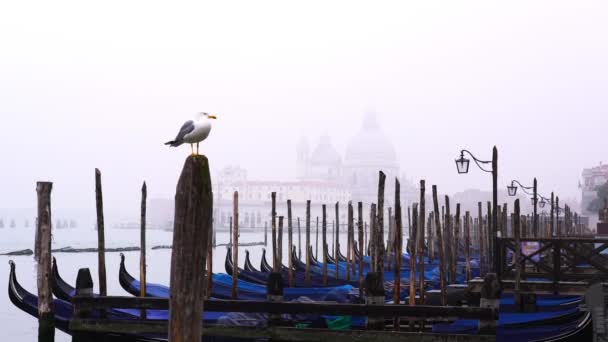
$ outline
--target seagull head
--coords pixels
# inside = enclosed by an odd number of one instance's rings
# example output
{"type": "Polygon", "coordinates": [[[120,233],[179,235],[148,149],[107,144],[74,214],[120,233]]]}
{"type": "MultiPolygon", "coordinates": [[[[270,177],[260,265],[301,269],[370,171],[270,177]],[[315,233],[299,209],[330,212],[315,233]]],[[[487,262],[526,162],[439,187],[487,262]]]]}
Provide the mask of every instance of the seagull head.
{"type": "Polygon", "coordinates": [[[216,119],[218,118],[214,115],[211,115],[205,112],[201,112],[196,114],[196,119],[199,120],[203,118],[212,119],[216,119]]]}

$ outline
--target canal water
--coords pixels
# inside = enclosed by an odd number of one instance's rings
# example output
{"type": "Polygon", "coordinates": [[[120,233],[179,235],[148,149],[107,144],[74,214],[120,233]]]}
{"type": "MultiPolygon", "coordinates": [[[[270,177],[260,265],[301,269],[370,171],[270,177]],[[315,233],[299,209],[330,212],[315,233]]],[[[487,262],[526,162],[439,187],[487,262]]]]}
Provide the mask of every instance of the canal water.
{"type": "MultiPolygon", "coordinates": [[[[0,330],[4,341],[22,341],[31,342],[37,340],[37,320],[11,304],[6,289],[0,297],[0,330]]],[[[148,283],[169,284],[171,250],[150,250],[151,247],[159,245],[170,245],[172,241],[172,232],[156,230],[148,230],[147,235],[147,266],[148,283]]],[[[96,292],[98,292],[97,269],[97,253],[55,253],[61,275],[69,284],[74,284],[79,268],[89,267],[92,274],[96,292]]],[[[0,276],[8,284],[9,268],[8,260],[13,260],[16,264],[17,279],[24,288],[33,293],[37,293],[35,262],[33,256],[0,256],[0,276]]],[[[76,248],[97,247],[97,231],[89,228],[74,228],[72,229],[54,229],[52,244],[53,249],[70,246],[76,248]]],[[[33,227],[0,228],[0,254],[28,248],[33,250],[35,231],[33,227]]],[[[139,229],[107,229],[105,235],[107,248],[139,246],[139,229]]],[[[118,279],[120,260],[120,253],[106,253],[107,286],[109,295],[128,295],[120,286],[118,279]]],[[[262,246],[239,248],[239,265],[244,265],[245,249],[250,250],[252,262],[257,269],[262,253],[262,246]]],[[[214,273],[224,273],[225,247],[217,247],[214,252],[213,269],[214,273]]],[[[136,278],[139,273],[139,252],[126,252],[126,267],[136,278]]],[[[264,242],[264,232],[241,233],[239,241],[243,243],[250,242],[264,242]]],[[[218,232],[216,238],[218,245],[229,241],[229,232],[218,232]]],[[[72,337],[57,330],[55,340],[59,342],[70,342],[72,337]]],[[[285,231],[283,240],[284,246],[284,263],[287,259],[287,236],[285,231]]],[[[340,234],[341,245],[346,246],[346,235],[340,234]]],[[[314,247],[315,234],[311,232],[311,241],[314,247]]],[[[305,236],[302,235],[302,248],[304,253],[305,236]]],[[[297,249],[297,234],[294,234],[294,244],[297,249]]],[[[269,231],[268,238],[269,247],[271,237],[269,231]]]]}

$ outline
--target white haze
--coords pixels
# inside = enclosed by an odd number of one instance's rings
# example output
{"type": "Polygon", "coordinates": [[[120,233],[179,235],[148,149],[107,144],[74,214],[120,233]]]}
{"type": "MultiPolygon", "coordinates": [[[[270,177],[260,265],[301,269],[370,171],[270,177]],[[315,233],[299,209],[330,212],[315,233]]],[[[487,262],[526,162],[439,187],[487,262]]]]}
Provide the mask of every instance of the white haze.
{"type": "Polygon", "coordinates": [[[162,143],[173,138],[182,123],[200,110],[219,115],[209,139],[201,145],[214,170],[234,163],[246,168],[251,179],[293,179],[295,175],[295,144],[301,135],[314,142],[326,131],[340,152],[359,128],[364,112],[374,109],[386,134],[393,140],[403,172],[414,181],[423,178],[447,194],[471,188],[490,190],[490,176],[475,169],[468,176],[457,176],[454,161],[460,148],[469,148],[481,158],[490,158],[493,144],[499,146],[500,187],[515,178],[528,183],[537,175],[541,193],[557,192],[563,198],[576,198],[581,171],[606,159],[608,56],[608,3],[604,1],[475,1],[358,2],[352,1],[262,1],[186,3],[141,1],[67,2],[4,1],[0,6],[0,208],[33,208],[36,180],[54,181],[53,206],[59,209],[75,208],[94,213],[94,167],[102,169],[106,209],[114,215],[137,217],[141,182],[147,180],[151,197],[173,197],[176,181],[189,147],[170,149],[162,143]]]}

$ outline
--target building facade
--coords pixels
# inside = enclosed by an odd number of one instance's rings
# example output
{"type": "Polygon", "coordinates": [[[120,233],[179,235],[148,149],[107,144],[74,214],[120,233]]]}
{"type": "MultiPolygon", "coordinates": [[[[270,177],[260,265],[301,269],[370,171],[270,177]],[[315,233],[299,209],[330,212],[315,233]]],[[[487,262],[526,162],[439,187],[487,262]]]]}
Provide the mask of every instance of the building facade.
{"type": "Polygon", "coordinates": [[[581,210],[582,214],[592,217],[596,216],[597,212],[589,212],[588,208],[590,204],[597,196],[597,187],[598,187],[608,182],[608,165],[603,165],[601,162],[600,165],[592,168],[584,169],[582,173],[582,183],[580,184],[581,192],[581,210]]]}

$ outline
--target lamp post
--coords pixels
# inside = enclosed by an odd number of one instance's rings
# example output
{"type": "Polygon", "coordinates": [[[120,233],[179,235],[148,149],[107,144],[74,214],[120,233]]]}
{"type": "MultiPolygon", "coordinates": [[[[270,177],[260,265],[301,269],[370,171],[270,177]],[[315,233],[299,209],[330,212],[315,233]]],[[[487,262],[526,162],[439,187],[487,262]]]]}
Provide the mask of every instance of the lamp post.
{"type": "MultiPolygon", "coordinates": [[[[532,195],[533,205],[533,225],[534,235],[538,237],[538,217],[537,212],[538,200],[537,183],[537,179],[534,177],[533,186],[529,187],[523,186],[520,182],[516,180],[512,180],[511,185],[507,187],[509,196],[515,196],[518,188],[517,185],[523,189],[521,190],[527,194],[527,195],[532,195]],[[527,190],[532,190],[534,193],[530,194],[527,190]]],[[[544,207],[544,202],[541,207],[544,207]]]]}
{"type": "Polygon", "coordinates": [[[461,150],[460,158],[455,160],[457,168],[458,174],[466,174],[469,170],[470,160],[463,156],[466,152],[474,161],[479,168],[483,171],[492,174],[493,186],[493,193],[492,224],[490,244],[489,248],[490,260],[495,260],[490,266],[490,272],[496,272],[499,279],[500,279],[500,257],[496,249],[498,245],[498,240],[497,195],[498,157],[498,152],[496,146],[493,147],[492,161],[485,161],[478,159],[468,150],[461,150]],[[486,169],[483,165],[487,165],[491,163],[491,169],[486,169]]]}

